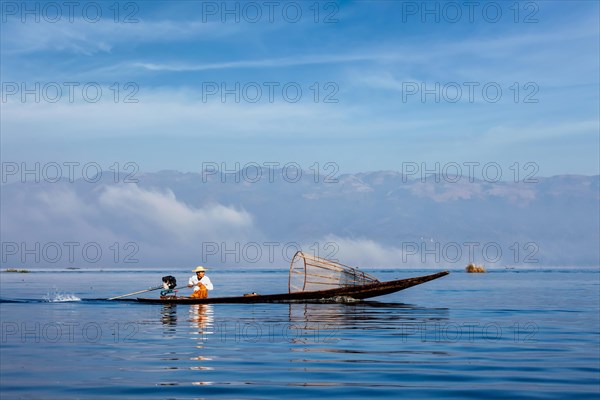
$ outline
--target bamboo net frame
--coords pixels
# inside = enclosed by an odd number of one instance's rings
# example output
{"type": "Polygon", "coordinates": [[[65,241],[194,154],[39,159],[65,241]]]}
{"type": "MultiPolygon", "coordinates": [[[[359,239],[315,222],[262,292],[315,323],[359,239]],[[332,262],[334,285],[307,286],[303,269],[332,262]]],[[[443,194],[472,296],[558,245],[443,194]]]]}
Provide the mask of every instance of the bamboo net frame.
{"type": "Polygon", "coordinates": [[[333,261],[298,251],[294,256],[290,265],[288,288],[289,293],[313,291],[333,289],[345,287],[356,286],[379,282],[376,278],[355,268],[333,261]]]}

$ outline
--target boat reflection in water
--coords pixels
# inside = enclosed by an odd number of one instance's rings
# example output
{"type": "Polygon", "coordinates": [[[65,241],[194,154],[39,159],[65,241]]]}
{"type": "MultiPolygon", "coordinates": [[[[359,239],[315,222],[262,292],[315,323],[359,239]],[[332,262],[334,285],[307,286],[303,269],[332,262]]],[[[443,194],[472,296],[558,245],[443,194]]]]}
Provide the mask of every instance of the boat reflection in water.
{"type": "Polygon", "coordinates": [[[433,346],[423,341],[432,338],[431,329],[436,326],[448,325],[450,311],[446,308],[427,308],[409,304],[395,303],[381,303],[372,301],[349,304],[295,304],[289,306],[290,329],[288,350],[289,362],[288,373],[293,377],[304,377],[300,379],[291,379],[285,385],[292,387],[320,387],[353,386],[366,387],[370,385],[369,380],[361,381],[364,376],[364,371],[370,371],[372,377],[380,371],[386,371],[382,376],[394,378],[389,380],[385,379],[385,386],[394,391],[403,385],[402,377],[407,373],[414,373],[415,367],[420,368],[421,360],[432,360],[433,364],[447,358],[449,354],[443,346],[433,346]],[[349,382],[340,376],[341,371],[345,374],[360,371],[356,381],[349,382]]]}
{"type": "Polygon", "coordinates": [[[196,334],[203,337],[202,341],[206,340],[206,335],[209,335],[213,333],[213,329],[214,317],[213,315],[214,311],[212,305],[205,305],[200,304],[196,305],[189,305],[189,320],[191,328],[197,328],[197,332],[192,332],[192,334],[196,334]]]}
{"type": "Polygon", "coordinates": [[[257,306],[253,305],[162,305],[161,318],[165,333],[172,335],[178,332],[186,331],[196,342],[196,348],[212,347],[211,343],[219,347],[226,342],[257,342],[322,343],[327,340],[341,340],[346,335],[355,334],[357,330],[372,331],[379,331],[405,339],[426,338],[427,330],[444,323],[448,318],[449,312],[448,308],[430,308],[400,303],[387,303],[372,301],[361,301],[348,303],[306,303],[257,306]],[[177,308],[188,313],[187,326],[183,327],[177,316],[177,308]],[[215,318],[215,310],[222,307],[228,309],[223,311],[222,318],[215,318]]]}
{"type": "Polygon", "coordinates": [[[161,322],[165,328],[163,332],[166,334],[172,334],[176,332],[177,318],[177,306],[170,304],[166,304],[162,306],[161,313],[161,322]]]}
{"type": "MultiPolygon", "coordinates": [[[[207,356],[208,350],[206,344],[209,338],[214,332],[214,324],[213,305],[201,305],[179,306],[172,304],[164,304],[160,311],[160,318],[163,328],[163,336],[171,340],[164,343],[168,347],[168,351],[161,354],[161,362],[164,363],[163,369],[169,371],[173,377],[179,376],[186,371],[210,371],[214,369],[208,365],[214,358],[207,356]],[[188,318],[178,318],[178,312],[188,314],[188,318]],[[190,351],[190,340],[185,340],[186,336],[192,340],[194,350],[190,351]]],[[[159,386],[178,386],[187,380],[178,378],[168,381],[160,382],[159,386]]],[[[192,380],[191,385],[208,385],[212,383],[207,380],[192,380]]],[[[193,373],[194,379],[198,378],[197,373],[193,373]]]]}
{"type": "Polygon", "coordinates": [[[339,372],[362,365],[376,369],[378,363],[390,373],[412,368],[419,358],[431,358],[446,357],[443,346],[423,345],[423,339],[430,340],[433,336],[423,336],[424,329],[440,324],[448,326],[449,310],[445,308],[428,308],[407,304],[360,301],[351,303],[273,304],[249,305],[183,305],[162,307],[161,316],[164,332],[170,333],[169,341],[164,344],[169,347],[168,368],[176,379],[168,381],[194,385],[233,385],[231,378],[243,376],[246,381],[296,386],[317,385],[339,385],[339,381],[334,378],[339,372]],[[263,362],[256,354],[276,354],[277,366],[270,369],[271,375],[259,371],[255,364],[263,362]]]}
{"type": "MultiPolygon", "coordinates": [[[[213,333],[213,310],[211,305],[192,305],[188,307],[189,309],[189,322],[191,322],[192,330],[192,334],[201,336],[204,341],[205,336],[213,333]]],[[[178,319],[177,316],[177,304],[163,304],[161,311],[161,321],[164,327],[164,333],[175,333],[178,319]]]]}
{"type": "Polygon", "coordinates": [[[360,301],[360,302],[324,304],[289,304],[289,337],[291,343],[305,343],[311,340],[315,342],[323,343],[342,340],[357,334],[356,330],[363,330],[365,335],[370,331],[382,331],[386,334],[397,336],[402,340],[410,338],[424,337],[423,333],[434,325],[438,325],[444,321],[448,320],[449,310],[445,308],[429,308],[400,303],[385,303],[374,301],[360,301]]]}
{"type": "MultiPolygon", "coordinates": [[[[191,357],[189,360],[198,361],[198,365],[191,366],[189,369],[195,371],[212,371],[213,367],[208,366],[208,363],[214,359],[206,355],[206,344],[208,340],[208,337],[214,333],[214,324],[213,305],[189,305],[189,313],[190,333],[192,335],[192,339],[196,341],[197,356],[191,357]]],[[[202,380],[190,382],[194,385],[209,385],[213,382],[202,380]]]]}

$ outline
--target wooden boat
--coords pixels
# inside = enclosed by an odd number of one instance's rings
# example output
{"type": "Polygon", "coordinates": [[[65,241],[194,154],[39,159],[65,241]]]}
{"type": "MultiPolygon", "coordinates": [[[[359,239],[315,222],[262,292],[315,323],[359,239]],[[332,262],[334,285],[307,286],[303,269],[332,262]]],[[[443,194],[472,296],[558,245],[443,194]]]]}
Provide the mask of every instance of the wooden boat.
{"type": "Polygon", "coordinates": [[[295,291],[287,293],[260,295],[206,298],[202,299],[196,299],[185,297],[180,297],[163,299],[157,298],[137,298],[135,301],[142,303],[169,304],[201,304],[246,303],[293,303],[326,302],[356,300],[366,299],[393,293],[440,278],[448,274],[448,270],[433,274],[405,279],[381,282],[377,281],[361,285],[347,286],[324,290],[304,291],[295,291]]]}

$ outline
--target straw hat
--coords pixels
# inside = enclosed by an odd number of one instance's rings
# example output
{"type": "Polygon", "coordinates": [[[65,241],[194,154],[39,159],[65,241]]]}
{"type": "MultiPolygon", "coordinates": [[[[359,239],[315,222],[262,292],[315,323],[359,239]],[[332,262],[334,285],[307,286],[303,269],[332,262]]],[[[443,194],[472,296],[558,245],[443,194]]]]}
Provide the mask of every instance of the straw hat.
{"type": "Polygon", "coordinates": [[[197,266],[192,272],[204,272],[207,270],[202,266],[197,266]]]}

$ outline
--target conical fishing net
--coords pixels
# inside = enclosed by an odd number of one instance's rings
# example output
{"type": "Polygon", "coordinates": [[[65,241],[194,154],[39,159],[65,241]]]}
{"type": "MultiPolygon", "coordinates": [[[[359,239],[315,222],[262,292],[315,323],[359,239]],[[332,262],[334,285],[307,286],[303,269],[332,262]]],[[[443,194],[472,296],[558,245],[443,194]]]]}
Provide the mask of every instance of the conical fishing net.
{"type": "Polygon", "coordinates": [[[315,291],[362,285],[379,282],[377,279],[357,269],[329,260],[298,251],[294,256],[290,265],[289,280],[289,293],[315,291]]]}

